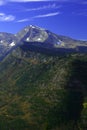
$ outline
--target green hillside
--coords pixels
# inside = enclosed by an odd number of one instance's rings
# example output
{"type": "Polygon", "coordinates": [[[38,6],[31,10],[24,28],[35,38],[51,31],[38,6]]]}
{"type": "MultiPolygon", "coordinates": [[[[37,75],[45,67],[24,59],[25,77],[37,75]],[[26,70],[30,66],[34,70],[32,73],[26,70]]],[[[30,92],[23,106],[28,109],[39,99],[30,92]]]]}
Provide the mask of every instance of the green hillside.
{"type": "Polygon", "coordinates": [[[86,130],[87,128],[87,55],[79,54],[73,54],[65,56],[49,56],[42,54],[28,51],[26,52],[19,48],[15,50],[4,59],[0,64],[0,130],[86,130]]]}

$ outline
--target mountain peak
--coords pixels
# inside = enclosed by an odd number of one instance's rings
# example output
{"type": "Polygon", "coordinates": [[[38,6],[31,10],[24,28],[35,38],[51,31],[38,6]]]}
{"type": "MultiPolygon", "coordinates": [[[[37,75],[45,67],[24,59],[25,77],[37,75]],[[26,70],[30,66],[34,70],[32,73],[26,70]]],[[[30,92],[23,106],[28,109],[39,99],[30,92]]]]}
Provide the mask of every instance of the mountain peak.
{"type": "Polygon", "coordinates": [[[87,42],[86,42],[75,40],[71,38],[64,36],[58,35],[53,33],[48,30],[42,28],[34,25],[30,25],[28,26],[27,26],[21,30],[21,31],[14,35],[13,34],[5,33],[0,33],[0,57],[2,57],[2,56],[7,54],[16,47],[24,44],[24,47],[26,43],[29,45],[35,45],[35,46],[44,48],[51,49],[51,50],[54,49],[58,51],[61,51],[62,48],[63,52],[62,50],[63,53],[65,48],[66,53],[68,53],[68,51],[73,52],[74,49],[74,52],[78,52],[78,51],[82,52],[86,52],[87,54],[87,42]]]}
{"type": "Polygon", "coordinates": [[[18,33],[17,32],[16,36],[19,40],[17,41],[20,41],[21,38],[22,41],[33,42],[43,42],[48,38],[48,34],[45,29],[41,28],[37,26],[32,25],[28,25],[30,26],[27,26],[22,30],[18,33]]]}
{"type": "Polygon", "coordinates": [[[35,28],[37,27],[33,25],[29,25],[29,27],[34,28],[35,28]]]}
{"type": "Polygon", "coordinates": [[[34,29],[45,30],[45,29],[35,25],[30,25],[29,27],[34,29]]]}
{"type": "Polygon", "coordinates": [[[82,46],[82,43],[85,44],[87,47],[87,43],[85,43],[78,41],[75,40],[71,38],[68,38],[68,37],[55,34],[46,29],[39,27],[35,25],[30,24],[32,25],[27,26],[18,33],[17,33],[16,37],[18,38],[18,42],[21,42],[19,41],[23,42],[23,41],[31,43],[32,42],[37,42],[42,43],[42,46],[51,46],[55,48],[61,48],[59,47],[64,48],[76,48],[76,46],[82,46]]]}

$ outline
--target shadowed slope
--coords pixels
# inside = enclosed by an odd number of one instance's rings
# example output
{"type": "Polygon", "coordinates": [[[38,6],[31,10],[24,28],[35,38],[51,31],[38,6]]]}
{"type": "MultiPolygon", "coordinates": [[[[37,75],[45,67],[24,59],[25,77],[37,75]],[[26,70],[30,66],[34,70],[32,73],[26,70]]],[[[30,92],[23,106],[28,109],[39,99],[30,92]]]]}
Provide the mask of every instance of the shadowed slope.
{"type": "Polygon", "coordinates": [[[87,71],[87,56],[85,55],[73,55],[64,57],[54,56],[49,56],[44,54],[36,53],[38,52],[25,51],[21,48],[16,48],[12,53],[7,56],[0,64],[0,73],[1,71],[0,78],[0,129],[7,130],[11,129],[14,130],[52,130],[66,130],[70,129],[71,130],[75,130],[79,129],[79,127],[85,128],[86,126],[84,125],[82,121],[82,127],[78,122],[80,119],[80,117],[84,117],[84,112],[82,116],[81,113],[83,106],[84,99],[86,99],[86,95],[87,78],[86,73],[87,75],[86,69],[87,71]]]}

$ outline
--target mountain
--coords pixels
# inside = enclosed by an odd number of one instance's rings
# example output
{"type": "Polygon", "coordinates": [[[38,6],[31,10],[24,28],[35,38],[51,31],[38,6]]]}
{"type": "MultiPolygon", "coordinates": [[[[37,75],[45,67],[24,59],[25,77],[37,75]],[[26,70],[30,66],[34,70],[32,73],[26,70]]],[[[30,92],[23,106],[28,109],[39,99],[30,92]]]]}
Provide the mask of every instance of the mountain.
{"type": "Polygon", "coordinates": [[[24,42],[24,41],[30,45],[32,45],[32,44],[36,46],[39,46],[43,48],[48,48],[48,49],[50,48],[58,50],[61,49],[72,49],[73,52],[73,50],[76,51],[80,51],[80,50],[81,47],[85,47],[87,52],[87,41],[85,41],[75,40],[71,38],[65,36],[57,35],[47,30],[36,26],[31,25],[26,27],[18,33],[17,32],[16,36],[18,39],[18,41],[24,42]]]}
{"type": "Polygon", "coordinates": [[[52,44],[54,48],[58,47],[73,48],[77,46],[85,46],[83,45],[87,46],[87,42],[85,41],[75,40],[71,38],[59,35],[57,35],[45,29],[41,28],[37,26],[35,26],[31,25],[26,27],[18,33],[16,35],[19,40],[19,41],[34,42],[38,42],[48,44],[52,44]]]}
{"type": "Polygon", "coordinates": [[[25,47],[33,51],[34,49],[34,51],[37,50],[35,51],[46,53],[46,52],[52,55],[54,54],[57,55],[59,54],[74,53],[78,52],[83,53],[87,53],[87,41],[73,40],[75,39],[70,38],[65,36],[57,35],[47,30],[36,26],[31,25],[29,26],[28,26],[23,29],[16,34],[15,35],[7,33],[0,33],[0,60],[1,60],[11,51],[18,46],[25,45],[22,47],[25,47]]]}
{"type": "Polygon", "coordinates": [[[2,33],[1,38],[5,42],[1,43],[3,47],[0,51],[0,54],[4,56],[0,62],[0,130],[86,130],[87,128],[87,54],[79,51],[78,50],[78,54],[75,50],[78,46],[86,48],[87,42],[79,41],[63,36],[60,36],[52,33],[47,30],[34,26],[25,27],[22,31],[14,35],[6,33],[2,33]],[[59,45],[55,46],[57,41],[60,42],[60,41],[64,42],[63,46],[59,45]],[[40,42],[39,43],[38,38],[41,38],[40,42]],[[74,53],[72,53],[72,47],[74,53]],[[2,49],[4,53],[1,53],[2,49]],[[73,44],[73,47],[70,45],[73,44]]]}
{"type": "Polygon", "coordinates": [[[8,53],[13,47],[14,46],[15,46],[17,39],[13,34],[7,33],[2,32],[1,34],[0,32],[0,59],[2,59],[7,53],[8,55],[8,53]]]}

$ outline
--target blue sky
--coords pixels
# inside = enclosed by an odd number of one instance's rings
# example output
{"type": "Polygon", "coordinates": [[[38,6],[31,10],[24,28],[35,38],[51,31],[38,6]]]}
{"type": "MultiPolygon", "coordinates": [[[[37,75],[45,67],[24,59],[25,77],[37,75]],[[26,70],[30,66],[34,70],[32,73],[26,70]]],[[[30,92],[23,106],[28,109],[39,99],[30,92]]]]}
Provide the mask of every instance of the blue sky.
{"type": "Polygon", "coordinates": [[[47,0],[49,1],[45,0],[0,0],[0,32],[3,32],[16,33],[22,29],[24,27],[32,24],[33,25],[39,26],[43,28],[45,28],[57,34],[68,36],[69,36],[76,39],[87,40],[87,0],[47,0]]]}

